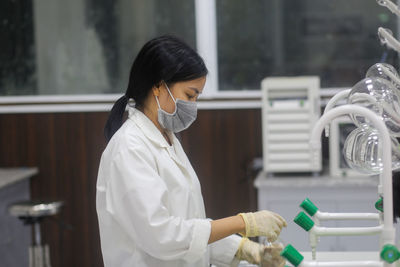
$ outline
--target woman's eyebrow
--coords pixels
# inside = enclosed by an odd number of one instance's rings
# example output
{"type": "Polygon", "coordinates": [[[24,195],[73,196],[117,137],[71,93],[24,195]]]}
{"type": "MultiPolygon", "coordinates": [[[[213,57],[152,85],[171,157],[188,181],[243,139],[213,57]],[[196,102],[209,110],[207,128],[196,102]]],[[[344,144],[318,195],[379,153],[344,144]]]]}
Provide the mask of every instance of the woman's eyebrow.
{"type": "Polygon", "coordinates": [[[191,87],[187,87],[193,90],[198,94],[202,94],[201,93],[197,88],[191,87]]]}

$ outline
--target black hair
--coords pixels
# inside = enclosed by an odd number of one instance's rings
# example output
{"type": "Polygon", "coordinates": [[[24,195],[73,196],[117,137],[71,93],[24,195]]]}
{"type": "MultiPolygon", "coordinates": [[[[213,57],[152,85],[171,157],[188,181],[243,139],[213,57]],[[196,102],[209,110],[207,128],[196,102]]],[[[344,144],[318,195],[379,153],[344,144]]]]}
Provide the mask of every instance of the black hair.
{"type": "Polygon", "coordinates": [[[104,133],[107,143],[117,130],[121,127],[124,113],[129,99],[133,99],[136,107],[141,107],[144,101],[153,87],[159,86],[163,80],[168,85],[178,82],[193,80],[207,75],[208,71],[203,60],[194,49],[181,40],[174,36],[167,35],[163,35],[147,42],[139,52],[131,68],[128,86],[125,94],[114,103],[105,126],[104,133]]]}

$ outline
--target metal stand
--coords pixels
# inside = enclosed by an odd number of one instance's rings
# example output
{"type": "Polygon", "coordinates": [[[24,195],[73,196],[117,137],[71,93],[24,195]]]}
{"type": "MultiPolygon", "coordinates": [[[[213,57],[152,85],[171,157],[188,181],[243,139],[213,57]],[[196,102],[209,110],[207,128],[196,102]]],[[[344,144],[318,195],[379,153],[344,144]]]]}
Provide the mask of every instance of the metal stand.
{"type": "Polygon", "coordinates": [[[23,221],[25,225],[28,225],[32,227],[33,235],[34,238],[33,243],[29,248],[29,267],[51,267],[50,259],[49,246],[46,244],[42,244],[41,232],[40,225],[41,220],[49,216],[57,214],[63,203],[59,201],[53,202],[29,201],[25,201],[12,204],[9,208],[9,212],[12,216],[16,216],[23,221]]]}

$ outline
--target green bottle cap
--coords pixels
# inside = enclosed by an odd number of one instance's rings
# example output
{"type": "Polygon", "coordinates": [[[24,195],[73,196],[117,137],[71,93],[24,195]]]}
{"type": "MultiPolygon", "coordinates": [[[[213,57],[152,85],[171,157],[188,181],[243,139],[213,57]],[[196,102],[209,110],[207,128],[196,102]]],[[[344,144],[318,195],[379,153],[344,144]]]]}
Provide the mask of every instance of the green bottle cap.
{"type": "Polygon", "coordinates": [[[280,255],[286,259],[292,264],[295,266],[297,266],[301,263],[304,258],[292,245],[289,244],[281,251],[280,255]]]}
{"type": "Polygon", "coordinates": [[[383,199],[381,196],[381,198],[377,200],[375,204],[375,208],[379,211],[383,212],[383,199]]]}
{"type": "Polygon", "coordinates": [[[313,220],[309,217],[302,211],[295,217],[294,222],[297,224],[305,230],[308,231],[314,226],[314,224],[313,220]]]}
{"type": "Polygon", "coordinates": [[[306,198],[300,205],[300,207],[304,209],[310,216],[313,216],[318,210],[318,209],[314,204],[309,198],[306,198]]]}
{"type": "Polygon", "coordinates": [[[400,253],[396,246],[389,244],[385,244],[387,245],[384,245],[380,254],[381,259],[391,264],[399,259],[400,259],[400,253]]]}

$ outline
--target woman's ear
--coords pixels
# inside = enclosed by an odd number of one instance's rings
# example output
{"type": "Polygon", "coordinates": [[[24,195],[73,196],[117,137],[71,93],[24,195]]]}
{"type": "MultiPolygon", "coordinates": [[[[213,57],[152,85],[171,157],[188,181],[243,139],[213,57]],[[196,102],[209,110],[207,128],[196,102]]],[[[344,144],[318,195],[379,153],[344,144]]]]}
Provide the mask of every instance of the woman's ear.
{"type": "Polygon", "coordinates": [[[154,85],[152,89],[153,95],[159,97],[160,93],[160,87],[161,83],[157,83],[159,84],[154,85]]]}

